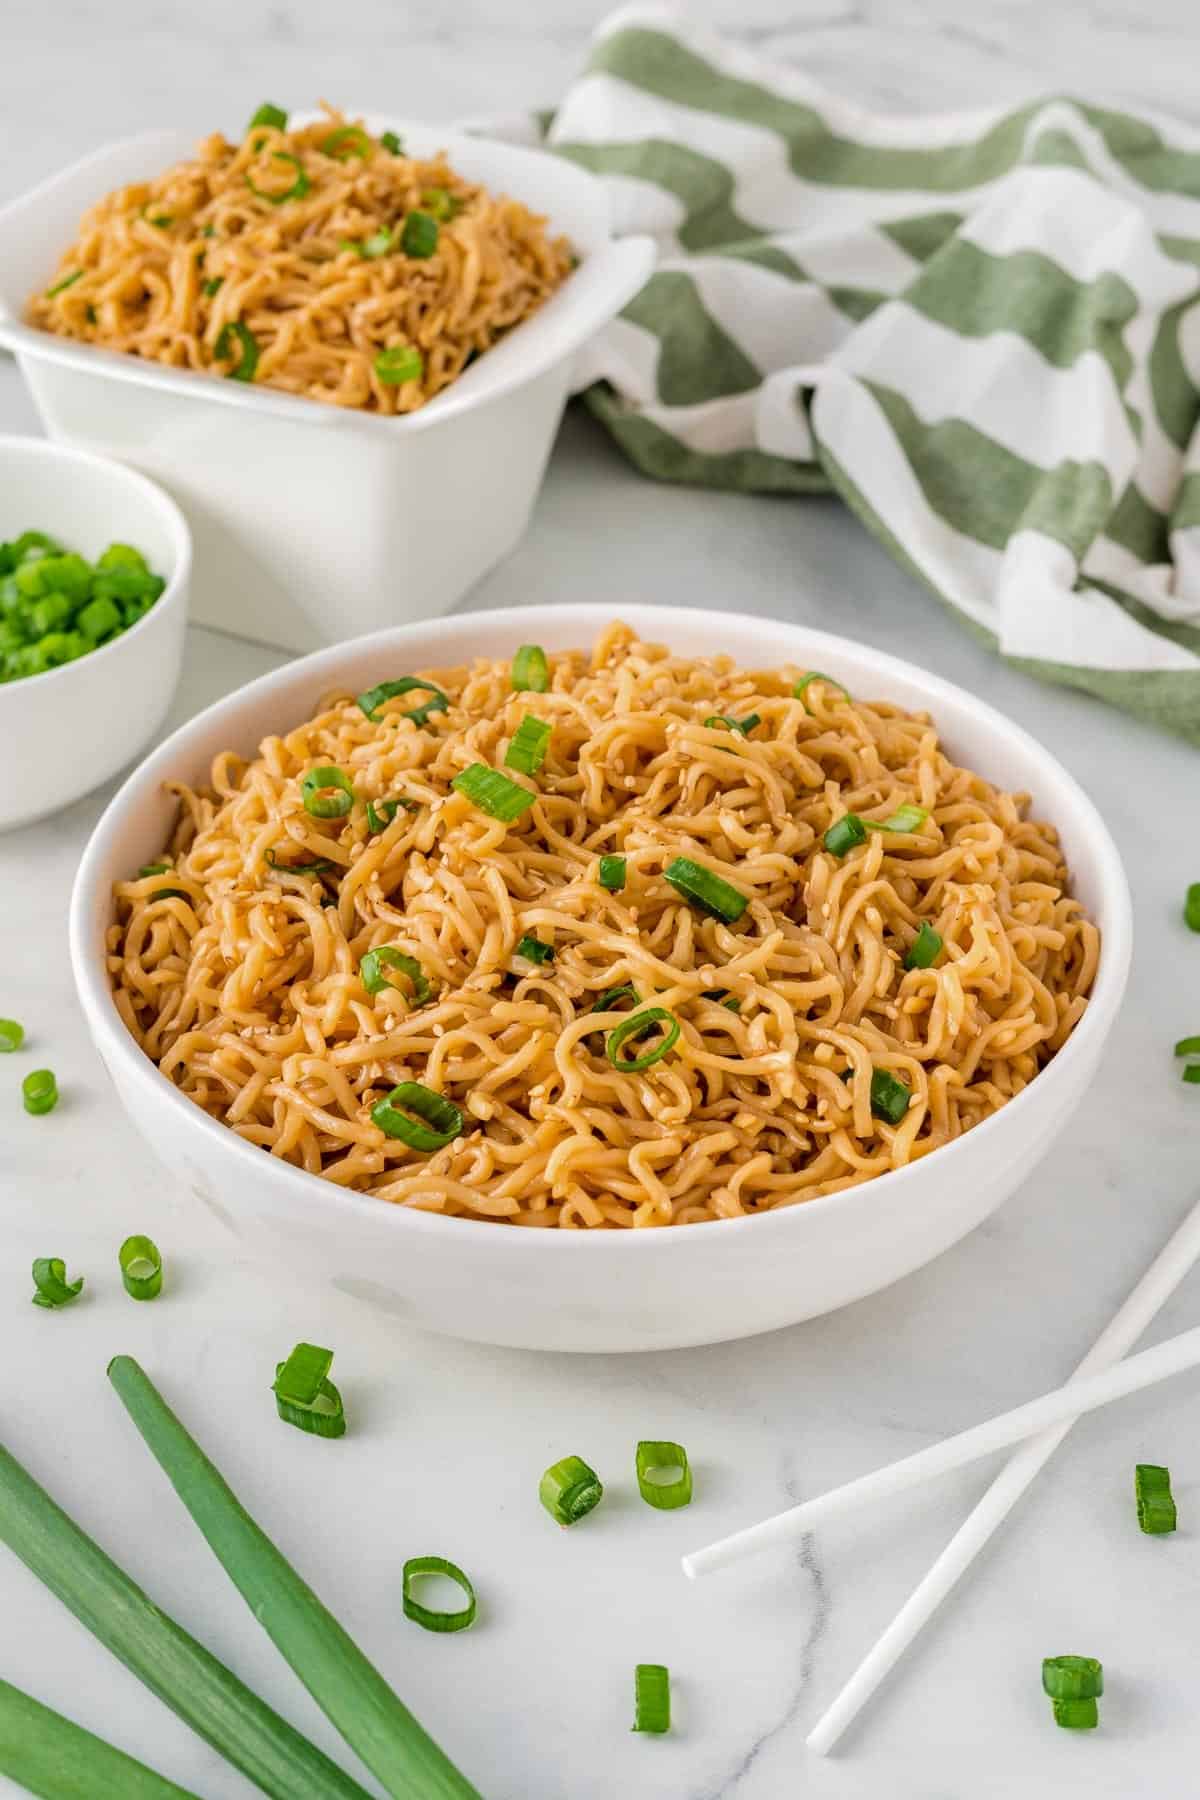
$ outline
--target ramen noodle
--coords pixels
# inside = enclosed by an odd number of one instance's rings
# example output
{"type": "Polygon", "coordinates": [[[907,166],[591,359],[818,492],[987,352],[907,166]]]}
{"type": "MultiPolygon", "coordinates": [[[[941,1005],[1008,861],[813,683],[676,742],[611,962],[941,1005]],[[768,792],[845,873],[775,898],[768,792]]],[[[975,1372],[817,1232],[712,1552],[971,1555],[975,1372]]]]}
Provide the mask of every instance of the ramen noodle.
{"type": "Polygon", "coordinates": [[[832,679],[791,667],[747,673],[725,658],[676,657],[614,623],[587,654],[522,649],[513,659],[424,672],[382,668],[383,689],[324,698],[314,716],[247,759],[218,755],[206,789],[179,787],[179,822],[162,863],[119,885],[106,951],[117,1007],[142,1049],[186,1096],[251,1144],[331,1182],[409,1207],[536,1227],[648,1227],[744,1217],[832,1193],[918,1160],[988,1118],[1032,1081],[1081,1019],[1098,962],[1099,934],[1074,898],[1054,828],[1028,818],[1026,797],[1003,792],[948,756],[929,717],[846,694],[832,679]]]}
{"type": "Polygon", "coordinates": [[[548,239],[544,221],[519,203],[462,178],[441,157],[408,157],[393,133],[377,137],[330,110],[316,123],[288,130],[286,114],[268,105],[255,116],[239,144],[216,134],[201,144],[194,160],[110,194],[90,210],[47,288],[29,301],[29,322],[58,334],[169,365],[257,383],[340,406],[390,414],[412,412],[454,381],[468,363],[536,310],[562,283],[574,262],[565,241],[548,239]]]}

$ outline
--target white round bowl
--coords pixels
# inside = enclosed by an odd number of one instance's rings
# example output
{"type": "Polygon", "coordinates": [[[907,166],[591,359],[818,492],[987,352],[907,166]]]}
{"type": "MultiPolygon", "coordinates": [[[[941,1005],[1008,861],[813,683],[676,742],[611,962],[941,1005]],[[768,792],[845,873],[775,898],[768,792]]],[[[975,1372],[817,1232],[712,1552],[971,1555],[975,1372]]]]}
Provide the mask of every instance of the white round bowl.
{"type": "Polygon", "coordinates": [[[1101,817],[1072,777],[1025,732],[961,689],[875,650],[806,628],[729,614],[627,605],[620,614],[642,637],[688,655],[727,652],[749,668],[791,663],[822,668],[858,693],[932,713],[952,754],[1001,786],[1032,793],[1036,812],[1058,826],[1078,894],[1103,931],[1102,951],[1091,1005],[1061,1052],[1022,1094],[967,1134],[917,1163],[854,1188],[760,1217],[636,1232],[528,1231],[405,1209],[339,1188],[262,1153],[189,1102],[138,1049],[112,1004],[101,943],[111,916],[111,884],[162,849],[175,807],[162,786],[167,779],[203,780],[213,755],[228,746],[250,755],[266,733],[282,732],[311,714],[322,692],[371,686],[384,673],[454,664],[478,655],[508,657],[518,641],[538,641],[551,650],[586,645],[611,618],[608,608],[549,606],[436,620],[388,630],[294,662],[206,710],[159,747],[123,786],[97,827],[78,870],[69,923],[74,974],[89,1027],[131,1117],[171,1170],[250,1250],[384,1306],[415,1325],[489,1343],[538,1349],[615,1352],[686,1346],[752,1335],[829,1311],[883,1287],[927,1262],[972,1229],[1011,1193],[1061,1131],[1095,1071],[1125,988],[1131,949],[1131,904],[1121,861],[1101,817]]]}
{"type": "Polygon", "coordinates": [[[105,458],[30,437],[0,436],[0,541],[12,540],[26,530],[39,529],[93,561],[111,542],[125,542],[139,549],[168,586],[141,620],[110,642],[62,667],[0,685],[0,758],[21,776],[0,788],[0,830],[25,824],[61,809],[109,779],[134,757],[162,723],[173,697],[181,669],[192,545],[185,520],[175,503],[149,479],[105,458]]]}

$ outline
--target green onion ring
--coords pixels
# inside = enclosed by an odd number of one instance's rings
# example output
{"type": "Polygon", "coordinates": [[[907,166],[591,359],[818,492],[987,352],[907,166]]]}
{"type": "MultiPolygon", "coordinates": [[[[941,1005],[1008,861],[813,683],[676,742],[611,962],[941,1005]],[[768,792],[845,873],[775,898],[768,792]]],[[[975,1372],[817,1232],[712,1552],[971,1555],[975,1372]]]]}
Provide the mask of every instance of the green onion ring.
{"type": "Polygon", "coordinates": [[[634,1731],[661,1735],[670,1731],[670,1697],[669,1670],[665,1665],[637,1664],[635,1671],[635,1716],[634,1731]]]}
{"type": "Polygon", "coordinates": [[[155,1299],[162,1290],[163,1266],[160,1252],[152,1240],[143,1235],[134,1235],[127,1238],[120,1247],[118,1259],[125,1291],[135,1300],[143,1301],[155,1299]]]}
{"type": "Polygon", "coordinates": [[[830,854],[840,858],[847,855],[849,851],[865,842],[868,834],[865,826],[859,817],[852,813],[847,813],[830,825],[822,837],[823,846],[830,854]]]}
{"type": "Polygon", "coordinates": [[[344,161],[350,156],[356,156],[365,161],[369,157],[372,147],[371,139],[363,129],[356,125],[344,125],[336,129],[323,140],[319,147],[322,154],[344,161]]]}
{"type": "Polygon", "coordinates": [[[291,200],[303,197],[310,191],[311,183],[298,157],[291,153],[277,150],[271,153],[272,159],[292,165],[296,173],[293,185],[283,193],[275,194],[259,188],[247,173],[244,178],[246,184],[255,197],[277,206],[291,200]]]}
{"type": "Polygon", "coordinates": [[[550,1466],[542,1475],[539,1485],[539,1499],[552,1518],[563,1527],[571,1526],[597,1506],[603,1495],[603,1487],[594,1470],[577,1456],[571,1455],[550,1466]]]}
{"type": "Polygon", "coordinates": [[[847,701],[852,703],[852,698],[848,690],[841,684],[828,675],[818,671],[811,671],[795,684],[792,691],[794,698],[801,699],[807,712],[812,712],[804,698],[805,691],[811,682],[820,681],[828,684],[841,693],[847,701]]]}
{"type": "Polygon", "coordinates": [[[32,1277],[36,1290],[31,1303],[46,1309],[56,1309],[68,1304],[77,1297],[84,1285],[84,1278],[80,1277],[72,1283],[67,1281],[64,1259],[56,1257],[36,1258],[32,1265],[32,1277]]]}
{"type": "Polygon", "coordinates": [[[390,1137],[399,1139],[411,1148],[426,1152],[437,1151],[464,1133],[465,1125],[462,1111],[451,1101],[420,1083],[410,1081],[398,1085],[372,1107],[371,1117],[376,1126],[390,1137]]]}
{"type": "Polygon", "coordinates": [[[552,734],[552,725],[527,713],[509,744],[504,758],[505,766],[528,776],[536,775],[543,764],[552,734]]]}
{"type": "Polygon", "coordinates": [[[926,969],[932,966],[944,947],[944,941],[938,932],[930,926],[926,920],[922,919],[916,937],[904,956],[903,965],[906,969],[926,969]]]}
{"type": "Polygon", "coordinates": [[[355,797],[353,786],[342,770],[334,766],[319,766],[308,770],[299,785],[305,811],[315,818],[330,819],[345,817],[352,809],[355,797]]]}
{"type": "Polygon", "coordinates": [[[21,1048],[24,1041],[25,1034],[23,1026],[17,1021],[0,1017],[0,1053],[9,1053],[17,1051],[21,1048]]]}
{"type": "Polygon", "coordinates": [[[230,341],[232,336],[237,338],[241,352],[238,362],[227,374],[226,378],[247,382],[253,382],[259,358],[259,347],[256,339],[242,321],[236,320],[223,325],[217,337],[214,349],[215,359],[222,360],[231,355],[230,341]]]}
{"type": "Polygon", "coordinates": [[[516,945],[515,954],[539,965],[553,961],[555,956],[555,947],[542,941],[532,934],[523,934],[516,945]]]}
{"type": "Polygon", "coordinates": [[[434,684],[426,680],[408,676],[385,682],[357,696],[356,703],[367,718],[373,723],[378,722],[379,709],[386,701],[412,691],[428,692],[433,697],[414,711],[398,715],[422,725],[431,713],[449,710],[450,702],[448,696],[434,684]]]}
{"type": "Polygon", "coordinates": [[[336,864],[326,859],[316,859],[308,862],[291,864],[280,862],[273,847],[268,847],[264,854],[264,859],[268,867],[281,873],[308,876],[315,876],[333,869],[336,864]]]}
{"type": "Polygon", "coordinates": [[[680,1035],[680,1023],[668,1009],[657,1007],[651,1007],[629,1015],[609,1033],[605,1045],[605,1053],[610,1064],[619,1073],[639,1073],[663,1059],[674,1046],[680,1035]],[[620,1058],[619,1051],[622,1044],[630,1037],[639,1035],[644,1028],[653,1024],[663,1024],[664,1035],[661,1041],[640,1057],[630,1060],[620,1058]]]}
{"type": "Polygon", "coordinates": [[[599,884],[609,892],[619,892],[624,889],[627,879],[627,864],[626,857],[622,855],[604,855],[599,859],[598,876],[599,884]]]}
{"type": "Polygon", "coordinates": [[[635,1460],[636,1476],[641,1497],[651,1506],[660,1510],[675,1510],[690,1503],[693,1493],[692,1475],[686,1451],[681,1445],[670,1441],[643,1441],[638,1442],[635,1460]],[[657,1482],[651,1479],[652,1471],[677,1468],[679,1476],[672,1482],[657,1482]]]}
{"type": "Polygon", "coordinates": [[[46,1114],[53,1110],[59,1099],[55,1075],[50,1069],[34,1070],[26,1075],[22,1083],[23,1104],[27,1113],[37,1116],[46,1114]]]}
{"type": "Polygon", "coordinates": [[[548,690],[550,682],[548,659],[544,650],[540,645],[521,645],[513,659],[510,678],[513,690],[518,691],[544,692],[548,690]]]}
{"type": "Polygon", "coordinates": [[[728,924],[735,923],[749,904],[747,896],[707,868],[691,859],[681,857],[673,860],[664,871],[665,878],[681,895],[701,911],[728,924]]]}
{"type": "Polygon", "coordinates": [[[471,1626],[476,1616],[477,1604],[474,1588],[468,1577],[457,1565],[442,1557],[428,1555],[408,1559],[404,1562],[402,1576],[402,1605],[405,1616],[428,1630],[441,1633],[457,1632],[471,1626]],[[452,1612],[429,1608],[416,1599],[413,1588],[420,1576],[440,1573],[458,1584],[467,1598],[467,1606],[452,1612]]]}
{"type": "Polygon", "coordinates": [[[431,994],[431,988],[420,963],[414,958],[393,946],[385,945],[367,952],[360,962],[360,977],[368,994],[373,997],[387,987],[395,987],[383,971],[383,965],[395,967],[408,977],[412,985],[414,1005],[421,1006],[427,1002],[431,994]]]}
{"type": "Polygon", "coordinates": [[[409,381],[419,379],[424,369],[424,359],[420,351],[410,345],[394,345],[383,350],[375,357],[372,366],[377,377],[384,385],[399,386],[409,381]]]}
{"type": "Polygon", "coordinates": [[[263,103],[252,117],[246,129],[246,135],[252,128],[265,126],[280,130],[287,130],[288,113],[271,103],[263,103]]]}
{"type": "Polygon", "coordinates": [[[505,823],[513,823],[535,804],[538,796],[500,772],[482,763],[474,763],[453,777],[450,786],[490,817],[505,823]]]}

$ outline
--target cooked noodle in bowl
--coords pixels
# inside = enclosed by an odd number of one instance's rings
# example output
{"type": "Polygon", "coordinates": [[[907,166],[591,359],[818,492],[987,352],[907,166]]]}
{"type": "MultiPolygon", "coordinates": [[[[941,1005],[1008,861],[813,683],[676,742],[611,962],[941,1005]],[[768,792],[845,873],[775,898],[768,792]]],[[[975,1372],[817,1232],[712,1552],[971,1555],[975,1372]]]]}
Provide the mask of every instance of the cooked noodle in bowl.
{"type": "Polygon", "coordinates": [[[329,696],[315,716],[245,759],[218,755],[205,791],[179,786],[180,819],[162,865],[119,883],[106,951],[116,1007],[141,1048],[190,1099],[243,1138],[317,1176],[403,1206],[534,1227],[650,1227],[745,1217],[825,1196],[927,1156],[1004,1107],[1059,1050],[1082,1016],[1098,963],[1099,933],[1073,896],[1054,828],[1028,819],[1026,802],[947,757],[930,718],[856,695],[803,667],[747,672],[723,657],[677,657],[612,624],[588,653],[522,653],[448,669],[381,669],[384,691],[329,696]]]}

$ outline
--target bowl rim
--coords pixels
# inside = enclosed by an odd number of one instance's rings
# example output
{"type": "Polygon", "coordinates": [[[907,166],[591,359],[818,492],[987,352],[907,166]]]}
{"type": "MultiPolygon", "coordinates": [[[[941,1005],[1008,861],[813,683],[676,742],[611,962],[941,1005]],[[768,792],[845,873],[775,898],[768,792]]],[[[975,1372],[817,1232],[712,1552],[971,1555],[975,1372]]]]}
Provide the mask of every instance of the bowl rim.
{"type": "MultiPolygon", "coordinates": [[[[962,687],[875,647],[787,620],[636,603],[623,609],[623,615],[644,640],[670,643],[672,623],[708,633],[707,642],[721,643],[721,631],[769,635],[795,638],[799,660],[813,652],[836,669],[839,656],[870,664],[873,676],[916,684],[929,698],[931,712],[944,700],[962,708],[1044,765],[1074,805],[1079,831],[1096,849],[1100,901],[1107,915],[1095,980],[1085,1013],[1061,1050],[1020,1094],[961,1136],[919,1159],[853,1186],[763,1214],[654,1229],[616,1231],[497,1229],[504,1221],[438,1213],[385,1201],[359,1190],[345,1188],[275,1158],[272,1173],[293,1190],[295,1205],[325,1211],[326,1217],[391,1216],[395,1230],[440,1235],[464,1231],[512,1246],[539,1243],[541,1255],[577,1255],[576,1242],[592,1243],[591,1255],[623,1255],[623,1243],[696,1242],[696,1234],[756,1232],[765,1247],[765,1233],[802,1229],[787,1221],[862,1204],[901,1203],[935,1156],[945,1176],[953,1156],[961,1162],[1026,1117],[1029,1094],[1067,1081],[1075,1065],[1100,1052],[1121,1006],[1132,955],[1132,900],[1121,858],[1099,810],[1072,774],[1024,728],[962,687]]],[[[249,1188],[265,1154],[190,1101],[140,1049],[120,1018],[90,930],[98,878],[128,807],[168,778],[168,766],[227,709],[241,708],[299,680],[336,685],[338,664],[436,634],[444,643],[419,661],[432,667],[444,650],[462,649],[469,658],[476,633],[502,625],[515,633],[545,629],[586,642],[614,621],[618,608],[592,603],[497,609],[417,621],[357,637],[293,660],[237,688],[175,729],[122,785],[93,829],[78,867],[69,905],[69,944],[74,980],[86,1021],[106,1064],[111,1054],[176,1112],[181,1128],[200,1132],[244,1170],[249,1188]]]]}
{"type": "Polygon", "coordinates": [[[83,665],[93,671],[111,653],[118,657],[140,634],[160,621],[164,613],[187,597],[192,558],[192,536],[180,507],[158,483],[117,459],[31,435],[5,434],[0,435],[0,461],[11,452],[52,463],[58,461],[71,465],[75,471],[102,471],[126,481],[136,497],[161,516],[172,542],[173,569],[162,592],[142,617],[115,637],[67,663],[9,682],[0,683],[0,708],[6,696],[47,691],[43,684],[74,677],[83,665]]]}
{"type": "MultiPolygon", "coordinates": [[[[404,437],[434,428],[514,391],[578,349],[596,329],[596,291],[624,285],[632,293],[649,277],[654,256],[653,240],[643,235],[614,236],[608,192],[595,174],[564,157],[552,157],[546,149],[369,110],[361,115],[370,130],[394,129],[404,135],[433,138],[450,158],[493,154],[500,165],[490,184],[512,184],[512,172],[550,159],[563,186],[575,190],[576,223],[565,228],[595,242],[544,306],[506,335],[506,342],[521,343],[528,351],[482,388],[463,391],[461,377],[415,412],[386,417],[357,408],[342,408],[268,386],[222,381],[206,370],[181,369],[58,335],[26,323],[21,308],[13,309],[0,286],[0,347],[81,373],[151,388],[180,399],[204,400],[302,423],[404,437]],[[559,341],[564,332],[547,331],[541,346],[527,328],[579,314],[565,353],[559,341]]],[[[147,157],[173,143],[193,147],[196,135],[179,127],[166,127],[106,141],[58,169],[0,207],[0,239],[28,208],[91,172],[98,187],[89,205],[104,191],[106,164],[134,146],[145,145],[147,157]]],[[[299,108],[294,115],[299,123],[321,115],[299,108]]],[[[609,317],[616,307],[600,309],[609,317]]]]}

